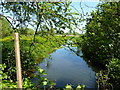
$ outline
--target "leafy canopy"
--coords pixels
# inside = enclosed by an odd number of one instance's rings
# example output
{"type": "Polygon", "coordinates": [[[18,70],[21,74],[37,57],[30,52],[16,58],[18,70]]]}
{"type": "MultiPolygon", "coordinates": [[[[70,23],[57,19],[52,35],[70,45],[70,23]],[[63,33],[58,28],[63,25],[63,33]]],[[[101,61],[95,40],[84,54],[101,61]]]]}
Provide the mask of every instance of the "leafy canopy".
{"type": "MultiPolygon", "coordinates": [[[[67,28],[71,29],[69,30],[74,30],[77,26],[80,21],[81,21],[80,17],[76,17],[76,15],[78,16],[79,14],[75,12],[71,12],[71,10],[70,6],[71,2],[67,2],[69,1],[65,2],[3,2],[2,5],[4,7],[3,9],[3,13],[8,14],[9,14],[12,21],[12,22],[10,21],[11,24],[14,30],[17,31],[18,28],[27,27],[31,25],[35,30],[36,28],[35,34],[37,34],[38,30],[41,31],[51,31],[51,33],[59,31],[63,31],[67,28]],[[74,26],[76,27],[73,27],[74,26]]],[[[7,19],[10,17],[4,16],[7,19]]],[[[3,16],[2,14],[1,16],[3,16]]]]}

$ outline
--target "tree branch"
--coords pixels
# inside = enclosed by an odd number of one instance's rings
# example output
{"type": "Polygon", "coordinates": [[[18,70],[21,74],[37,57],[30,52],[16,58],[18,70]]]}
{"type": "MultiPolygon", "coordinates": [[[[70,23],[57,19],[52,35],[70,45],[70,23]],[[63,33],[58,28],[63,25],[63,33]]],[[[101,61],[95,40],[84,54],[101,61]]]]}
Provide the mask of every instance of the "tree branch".
{"type": "Polygon", "coordinates": [[[12,26],[13,30],[16,29],[13,25],[8,18],[12,19],[14,22],[15,20],[14,21],[11,17],[2,15],[1,13],[0,16],[4,17],[10,24],[12,26]]]}

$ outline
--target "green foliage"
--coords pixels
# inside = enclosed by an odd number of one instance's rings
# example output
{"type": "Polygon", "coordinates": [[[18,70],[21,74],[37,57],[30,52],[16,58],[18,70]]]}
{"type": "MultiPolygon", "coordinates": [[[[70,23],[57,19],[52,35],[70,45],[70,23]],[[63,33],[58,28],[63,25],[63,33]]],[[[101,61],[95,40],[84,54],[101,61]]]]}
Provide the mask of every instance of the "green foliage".
{"type": "Polygon", "coordinates": [[[107,90],[112,89],[113,89],[113,87],[111,83],[109,82],[110,80],[109,76],[109,72],[107,71],[102,71],[102,70],[96,74],[97,79],[96,83],[97,81],[97,87],[100,89],[109,89],[107,90]]]}
{"type": "Polygon", "coordinates": [[[86,32],[83,36],[82,44],[81,44],[84,57],[85,57],[92,62],[99,66],[103,69],[105,69],[105,71],[99,71],[101,72],[97,74],[98,82],[98,88],[105,89],[119,89],[120,75],[120,62],[119,64],[120,58],[120,29],[119,31],[120,25],[120,3],[118,2],[104,2],[106,3],[102,3],[97,6],[98,9],[95,11],[91,12],[91,18],[89,18],[87,19],[86,32]]]}
{"type": "Polygon", "coordinates": [[[84,37],[83,50],[84,55],[91,60],[97,63],[99,63],[103,65],[104,66],[109,62],[108,59],[113,57],[118,58],[120,58],[120,49],[119,34],[120,32],[119,27],[120,29],[119,22],[120,24],[119,10],[117,9],[120,9],[119,5],[120,3],[114,2],[107,2],[109,3],[104,3],[99,5],[98,8],[98,10],[92,12],[91,15],[92,17],[87,20],[86,31],[86,33],[84,37]]]}
{"type": "Polygon", "coordinates": [[[6,65],[4,64],[0,64],[0,71],[1,69],[0,74],[0,81],[1,79],[0,84],[0,89],[5,88],[17,88],[16,83],[9,79],[11,78],[7,75],[9,73],[7,72],[3,73],[5,72],[3,72],[6,67],[6,65]]]}
{"type": "Polygon", "coordinates": [[[34,74],[34,78],[38,78],[38,82],[36,83],[35,87],[39,88],[44,86],[44,88],[54,88],[52,87],[56,84],[52,82],[45,77],[41,76],[43,75],[47,75],[48,74],[44,72],[46,71],[44,70],[39,67],[37,67],[37,71],[39,72],[35,75],[34,74]]]}
{"type": "MultiPolygon", "coordinates": [[[[24,76],[22,76],[25,82],[24,83],[24,87],[31,87],[33,86],[32,83],[29,82],[29,77],[33,77],[33,72],[34,74],[36,64],[40,63],[40,62],[52,52],[58,48],[62,45],[64,44],[67,39],[66,37],[61,38],[61,36],[54,36],[56,37],[50,36],[46,36],[42,37],[36,36],[36,42],[33,43],[32,40],[33,42],[33,37],[31,36],[30,35],[28,39],[28,36],[24,36],[22,35],[20,39],[20,50],[22,69],[22,75],[24,76]],[[32,46],[30,45],[33,44],[32,46]]],[[[6,37],[2,39],[1,38],[2,44],[2,62],[6,64],[6,68],[2,71],[5,73],[7,73],[6,75],[10,77],[5,79],[8,81],[10,81],[12,80],[11,84],[13,84],[13,87],[16,80],[16,70],[15,57],[14,46],[14,42],[13,37],[9,36],[10,37],[6,37]]],[[[41,79],[44,79],[44,77],[41,77],[40,81],[41,80],[43,81],[39,82],[42,84],[40,85],[46,85],[44,84],[50,83],[48,84],[53,85],[53,83],[47,80],[47,82],[43,80],[41,79]]],[[[39,75],[44,74],[41,70],[43,69],[38,69],[41,74],[39,75]]],[[[9,84],[11,82],[7,83],[9,84]]],[[[51,87],[53,86],[49,86],[51,87]]],[[[12,88],[12,85],[11,86],[12,88]]]]}
{"type": "Polygon", "coordinates": [[[22,87],[26,89],[34,89],[34,82],[33,84],[31,80],[30,79],[32,78],[28,77],[23,79],[22,87]]]}
{"type": "Polygon", "coordinates": [[[29,28],[23,28],[23,27],[19,29],[18,32],[22,35],[32,35],[36,32],[35,31],[29,28]]]}
{"type": "Polygon", "coordinates": [[[85,85],[78,85],[76,88],[76,90],[84,90],[85,89],[85,85]]]}
{"type": "Polygon", "coordinates": [[[66,85],[64,90],[72,90],[72,86],[67,84],[68,85],[66,85]]]}
{"type": "MultiPolygon", "coordinates": [[[[63,34],[65,29],[68,28],[72,31],[73,30],[75,30],[76,29],[72,26],[77,26],[78,24],[81,20],[79,17],[73,17],[80,14],[76,13],[77,12],[72,13],[70,7],[71,2],[1,2],[2,8],[2,13],[4,13],[4,15],[1,15],[0,13],[0,16],[5,17],[9,22],[10,23],[12,28],[15,32],[19,32],[22,35],[31,35],[34,33],[39,35],[34,38],[31,36],[27,37],[25,36],[21,36],[20,41],[20,47],[21,57],[22,69],[23,79],[25,80],[24,85],[24,87],[30,87],[34,86],[30,83],[29,82],[29,78],[26,77],[34,76],[30,74],[34,72],[35,65],[45,58],[46,57],[52,52],[58,48],[62,45],[67,41],[67,38],[65,37],[54,36],[54,37],[49,35],[54,35],[54,33],[56,33],[63,34]],[[28,28],[29,25],[36,29],[35,32],[28,28]],[[12,18],[12,23],[11,20],[10,22],[8,18],[12,18]]],[[[13,82],[17,81],[16,80],[16,78],[15,71],[16,73],[15,62],[14,42],[14,41],[12,37],[6,37],[2,39],[2,54],[3,52],[2,59],[3,63],[5,63],[7,67],[5,69],[3,72],[8,72],[8,75],[13,82]]],[[[42,77],[39,78],[43,81],[40,81],[41,86],[42,85],[47,85],[49,81],[42,77]]],[[[39,75],[43,74],[42,69],[38,69],[41,74],[39,75]]],[[[54,83],[51,83],[51,85],[54,85],[54,83]]]]}
{"type": "MultiPolygon", "coordinates": [[[[34,69],[36,64],[41,62],[40,61],[39,59],[42,59],[48,56],[48,54],[55,50],[65,43],[71,37],[54,36],[46,36],[42,37],[36,36],[36,41],[33,46],[29,47],[31,44],[33,38],[31,37],[33,36],[29,36],[29,39],[27,36],[23,36],[23,34],[20,39],[21,57],[23,81],[23,88],[32,89],[39,88],[44,86],[44,88],[53,88],[55,85],[55,83],[51,81],[44,77],[43,76],[43,75],[47,75],[44,70],[38,67],[37,69],[36,67],[37,74],[35,75],[31,75],[33,74],[35,70],[34,69]],[[31,77],[38,78],[38,82],[37,84],[33,84],[30,79],[31,77]],[[30,49],[30,53],[29,51],[30,49]]],[[[2,57],[3,63],[5,63],[2,67],[2,84],[1,88],[17,88],[16,79],[15,57],[14,48],[14,44],[13,37],[9,36],[10,37],[6,37],[1,40],[3,43],[3,48],[2,48],[4,52],[3,53],[3,59],[2,57]]],[[[76,90],[83,90],[84,86],[85,85],[78,85],[78,87],[76,87],[76,90]]],[[[69,89],[69,85],[65,87],[67,90],[69,89]]]]}
{"type": "Polygon", "coordinates": [[[76,37],[71,38],[71,39],[73,43],[73,45],[76,45],[78,47],[82,47],[83,42],[84,42],[82,37],[85,35],[78,35],[80,36],[76,37]]]}
{"type": "MultiPolygon", "coordinates": [[[[42,75],[46,75],[45,71],[43,69],[39,68],[37,68],[38,73],[35,75],[33,76],[36,77],[39,79],[39,82],[36,86],[35,84],[31,82],[30,77],[24,78],[23,77],[23,81],[22,85],[23,83],[22,87],[26,89],[31,89],[38,88],[40,85],[45,86],[48,84],[50,84],[50,88],[54,87],[52,86],[56,84],[52,82],[51,81],[44,77],[42,77],[42,75]]],[[[4,69],[6,68],[6,65],[4,64],[0,64],[0,69],[3,70],[3,71],[0,71],[0,78],[1,80],[0,85],[0,89],[5,88],[17,88],[17,83],[12,81],[6,73],[3,73],[4,69]]]]}
{"type": "Polygon", "coordinates": [[[114,84],[113,85],[116,89],[119,88],[120,88],[119,84],[120,86],[120,59],[114,58],[112,58],[112,59],[107,66],[109,74],[110,79],[111,78],[110,82],[114,84]]]}
{"type": "Polygon", "coordinates": [[[105,66],[107,66],[107,70],[101,71],[98,73],[97,72],[97,76],[96,74],[97,78],[98,88],[103,89],[116,89],[120,88],[119,84],[120,86],[120,61],[119,63],[120,59],[114,58],[110,59],[112,60],[108,60],[110,61],[108,65],[105,66]]]}
{"type": "MultiPolygon", "coordinates": [[[[74,89],[77,90],[84,90],[85,89],[85,85],[79,85],[74,89]]],[[[72,85],[67,84],[64,89],[65,90],[74,90],[72,87],[72,85]]]]}
{"type": "Polygon", "coordinates": [[[11,30],[10,23],[5,19],[6,18],[0,17],[0,21],[1,27],[0,25],[1,35],[2,37],[9,36],[13,33],[12,28],[11,30]]]}
{"type": "Polygon", "coordinates": [[[107,66],[108,67],[108,71],[112,74],[110,75],[113,75],[114,78],[120,78],[120,59],[114,58],[112,58],[112,59],[107,66]]]}
{"type": "Polygon", "coordinates": [[[66,27],[67,28],[70,28],[68,29],[73,30],[75,29],[71,26],[78,26],[78,22],[82,21],[81,20],[79,17],[75,17],[75,16],[79,16],[79,14],[75,12],[71,12],[71,10],[70,6],[71,2],[67,1],[69,2],[2,2],[2,7],[4,7],[3,13],[4,13],[6,18],[9,18],[5,15],[8,14],[9,14],[14,17],[12,22],[11,23],[15,31],[16,31],[15,28],[27,27],[29,25],[34,26],[32,27],[36,28],[35,34],[37,34],[38,31],[48,31],[46,32],[50,33],[58,31],[64,31],[66,27]],[[17,20],[17,24],[16,22],[17,20]]]}

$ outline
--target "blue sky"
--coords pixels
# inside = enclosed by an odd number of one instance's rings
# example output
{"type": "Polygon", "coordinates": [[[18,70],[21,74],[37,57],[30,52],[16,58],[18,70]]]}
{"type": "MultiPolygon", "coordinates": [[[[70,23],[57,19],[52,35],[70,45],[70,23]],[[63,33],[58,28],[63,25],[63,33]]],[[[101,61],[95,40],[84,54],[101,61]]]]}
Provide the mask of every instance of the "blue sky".
{"type": "MultiPolygon", "coordinates": [[[[76,8],[75,10],[72,6],[72,11],[74,12],[78,12],[83,14],[84,11],[84,14],[88,13],[89,15],[90,13],[91,12],[96,10],[96,7],[99,2],[98,0],[72,0],[72,1],[71,5],[75,7],[76,8]],[[81,7],[80,6],[80,1],[81,3],[81,7]],[[83,12],[82,11],[83,8],[83,12]],[[81,8],[82,7],[82,10],[81,8]],[[76,11],[76,9],[77,9],[77,10],[76,11]]],[[[79,25],[80,30],[81,29],[85,27],[84,26],[86,25],[86,23],[85,21],[80,23],[83,25],[79,25]]],[[[80,33],[84,33],[84,31],[80,31],[79,29],[74,30],[80,33]]],[[[68,29],[64,32],[68,32],[69,30],[68,29]]],[[[86,16],[83,17],[86,18],[86,16]]]]}
{"type": "MultiPolygon", "coordinates": [[[[81,5],[84,11],[84,12],[88,12],[89,13],[93,10],[95,10],[95,8],[99,2],[81,2],[81,5]]],[[[73,1],[71,5],[75,7],[80,13],[81,11],[80,5],[80,1],[78,2],[74,2],[74,0],[73,1]]],[[[73,10],[74,11],[75,11],[74,7],[73,10]]]]}
{"type": "MultiPolygon", "coordinates": [[[[78,12],[82,13],[81,6],[80,8],[80,3],[81,1],[81,5],[83,9],[85,15],[87,11],[89,15],[90,13],[90,12],[96,9],[95,7],[96,7],[99,2],[98,0],[72,0],[72,1],[71,5],[75,7],[76,8],[78,12]]],[[[80,23],[84,25],[80,25],[79,28],[81,29],[85,26],[86,22],[84,22],[80,23]]],[[[80,33],[82,32],[77,29],[76,30],[76,31],[80,33]]],[[[76,11],[73,7],[72,10],[73,12],[76,11]]],[[[64,31],[66,32],[70,31],[68,30],[68,29],[64,31]]],[[[34,28],[30,26],[29,26],[29,28],[34,28]]]]}

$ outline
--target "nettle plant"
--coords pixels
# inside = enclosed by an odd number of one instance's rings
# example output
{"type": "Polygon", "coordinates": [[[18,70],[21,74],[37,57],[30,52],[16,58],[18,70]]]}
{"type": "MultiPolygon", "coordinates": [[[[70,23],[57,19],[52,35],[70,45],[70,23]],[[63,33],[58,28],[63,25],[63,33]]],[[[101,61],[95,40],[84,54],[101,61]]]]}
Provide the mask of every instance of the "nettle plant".
{"type": "MultiPolygon", "coordinates": [[[[29,88],[33,89],[36,88],[40,88],[40,86],[42,86],[46,87],[48,84],[50,87],[51,88],[56,84],[52,82],[51,81],[44,77],[41,76],[44,75],[48,75],[44,72],[46,71],[44,70],[39,67],[37,69],[38,73],[35,75],[33,76],[36,78],[38,78],[38,83],[37,84],[33,83],[32,82],[30,78],[31,77],[23,78],[23,86],[22,84],[23,88],[29,88]]],[[[12,82],[14,81],[10,80],[9,75],[8,77],[7,72],[5,73],[3,73],[3,70],[7,67],[6,66],[5,64],[0,64],[0,68],[2,71],[0,71],[0,80],[1,78],[0,86],[1,90],[3,88],[17,88],[17,82],[12,82]]]]}
{"type": "Polygon", "coordinates": [[[6,65],[4,64],[0,64],[0,71],[1,69],[0,74],[0,81],[1,79],[0,84],[0,89],[5,88],[17,88],[16,83],[9,79],[11,78],[7,75],[9,73],[6,72],[5,74],[3,71],[6,67],[6,65]]]}
{"type": "Polygon", "coordinates": [[[35,85],[36,88],[53,88],[55,85],[55,83],[49,80],[45,77],[43,77],[43,75],[47,75],[48,74],[44,72],[46,71],[39,67],[36,68],[37,74],[33,76],[35,77],[33,78],[37,78],[38,80],[36,84],[35,85]]]}

